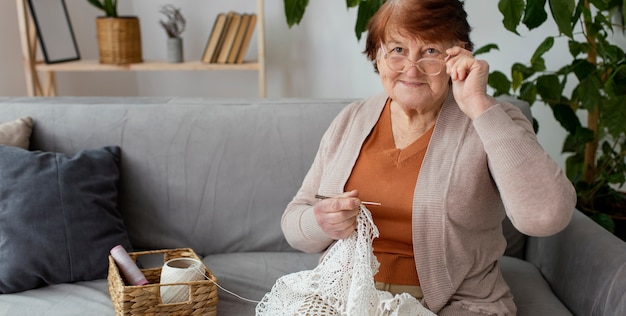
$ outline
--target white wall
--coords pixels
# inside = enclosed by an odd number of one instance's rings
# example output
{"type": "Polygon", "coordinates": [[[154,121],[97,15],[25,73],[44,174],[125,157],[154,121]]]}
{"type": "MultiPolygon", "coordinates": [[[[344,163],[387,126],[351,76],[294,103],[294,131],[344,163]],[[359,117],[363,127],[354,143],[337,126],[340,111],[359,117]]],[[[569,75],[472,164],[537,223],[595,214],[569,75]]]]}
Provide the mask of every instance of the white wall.
{"type": "Polygon", "coordinates": [[[3,32],[0,32],[0,96],[14,96],[25,95],[26,91],[21,56],[21,50],[17,20],[15,1],[5,1],[0,6],[0,28],[3,32]]]}
{"type": "MultiPolygon", "coordinates": [[[[364,43],[357,41],[353,30],[357,10],[346,10],[345,1],[329,0],[311,0],[301,24],[290,29],[285,24],[283,0],[265,0],[266,21],[267,97],[361,98],[381,91],[378,77],[362,53],[364,43]]],[[[257,73],[248,71],[172,72],[138,72],[58,73],[57,80],[59,95],[107,95],[176,96],[254,97],[258,96],[257,73]]],[[[181,8],[188,21],[187,29],[183,35],[185,60],[199,60],[217,12],[229,11],[252,12],[256,11],[256,0],[209,1],[205,0],[120,0],[119,14],[140,16],[144,59],[165,59],[165,33],[158,23],[162,16],[158,12],[162,5],[171,3],[181,8]]],[[[472,38],[477,47],[494,42],[500,46],[500,50],[481,57],[489,60],[492,68],[508,72],[512,62],[528,60],[536,47],[546,34],[555,34],[555,27],[551,24],[542,28],[546,31],[517,36],[503,29],[496,0],[465,1],[470,23],[473,27],[472,38]]],[[[18,33],[15,0],[4,0],[0,6],[0,65],[0,96],[18,96],[26,94],[18,33]]],[[[95,17],[101,13],[84,0],[66,0],[82,58],[96,60],[95,17]]],[[[560,149],[564,135],[563,129],[555,123],[550,110],[541,103],[532,107],[540,126],[539,138],[542,144],[554,158],[562,164],[560,149]]],[[[555,50],[546,56],[548,65],[559,65],[559,57],[569,54],[564,50],[555,50]]],[[[256,43],[255,37],[248,53],[248,59],[255,59],[256,43]]]]}

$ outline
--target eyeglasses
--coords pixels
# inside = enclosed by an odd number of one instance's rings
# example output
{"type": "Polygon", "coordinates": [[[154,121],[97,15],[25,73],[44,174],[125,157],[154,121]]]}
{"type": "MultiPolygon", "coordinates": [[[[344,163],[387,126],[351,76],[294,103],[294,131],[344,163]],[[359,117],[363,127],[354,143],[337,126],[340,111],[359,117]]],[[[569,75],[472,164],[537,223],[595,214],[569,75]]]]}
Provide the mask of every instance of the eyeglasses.
{"type": "Polygon", "coordinates": [[[414,62],[409,59],[406,55],[393,53],[394,50],[387,52],[384,46],[381,42],[381,49],[383,53],[383,56],[389,68],[394,72],[401,73],[408,71],[413,65],[421,72],[427,75],[434,76],[440,74],[445,66],[445,62],[442,60],[434,58],[422,58],[414,62]]]}

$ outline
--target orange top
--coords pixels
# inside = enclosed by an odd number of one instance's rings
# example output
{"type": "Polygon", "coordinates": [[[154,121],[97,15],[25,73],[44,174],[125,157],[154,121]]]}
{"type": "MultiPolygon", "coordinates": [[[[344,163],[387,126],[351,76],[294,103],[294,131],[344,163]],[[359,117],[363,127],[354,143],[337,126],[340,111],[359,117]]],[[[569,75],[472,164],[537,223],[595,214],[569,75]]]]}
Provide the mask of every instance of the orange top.
{"type": "Polygon", "coordinates": [[[390,107],[390,101],[388,101],[376,125],[362,146],[360,154],[345,187],[346,192],[357,188],[360,192],[359,198],[363,200],[380,202],[382,206],[368,205],[380,234],[373,242],[374,253],[381,265],[378,273],[374,276],[375,281],[393,284],[410,285],[419,285],[418,275],[415,266],[412,237],[412,208],[415,185],[422,162],[434,128],[430,128],[427,132],[409,146],[403,149],[396,149],[392,133],[390,107]]]}

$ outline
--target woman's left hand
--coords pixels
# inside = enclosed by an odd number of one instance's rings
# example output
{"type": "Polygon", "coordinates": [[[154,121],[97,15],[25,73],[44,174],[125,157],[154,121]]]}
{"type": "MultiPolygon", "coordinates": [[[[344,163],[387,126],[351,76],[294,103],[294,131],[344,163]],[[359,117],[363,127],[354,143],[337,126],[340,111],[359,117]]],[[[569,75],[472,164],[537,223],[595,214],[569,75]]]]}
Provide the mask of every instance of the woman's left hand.
{"type": "Polygon", "coordinates": [[[452,81],[452,87],[454,96],[461,110],[469,117],[473,120],[492,106],[497,103],[495,99],[487,94],[487,84],[489,72],[489,66],[486,61],[475,59],[471,52],[458,46],[454,46],[446,51],[448,57],[446,60],[446,70],[452,81]]]}

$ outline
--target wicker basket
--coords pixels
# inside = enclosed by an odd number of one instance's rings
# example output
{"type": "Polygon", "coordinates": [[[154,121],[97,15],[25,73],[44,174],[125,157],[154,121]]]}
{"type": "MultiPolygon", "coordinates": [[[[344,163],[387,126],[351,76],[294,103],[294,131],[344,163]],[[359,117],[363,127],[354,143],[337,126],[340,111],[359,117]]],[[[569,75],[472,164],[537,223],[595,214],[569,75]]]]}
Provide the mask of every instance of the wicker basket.
{"type": "Polygon", "coordinates": [[[121,64],[140,63],[143,61],[142,56],[142,51],[139,19],[136,17],[120,17],[116,18],[102,17],[98,17],[96,21],[98,45],[99,49],[99,62],[105,64],[121,64]]]}
{"type": "MultiPolygon", "coordinates": [[[[150,283],[142,286],[127,285],[126,280],[121,274],[113,258],[109,255],[108,285],[109,291],[114,307],[117,316],[126,315],[192,315],[215,316],[217,312],[218,295],[217,290],[217,279],[207,267],[203,265],[206,274],[211,280],[205,280],[170,284],[183,285],[188,285],[190,289],[189,301],[166,304],[161,303],[160,290],[160,281],[161,267],[145,269],[140,269],[150,283]]],[[[135,262],[138,256],[153,254],[163,254],[164,262],[176,258],[200,258],[189,248],[171,249],[128,253],[135,262]]]]}

